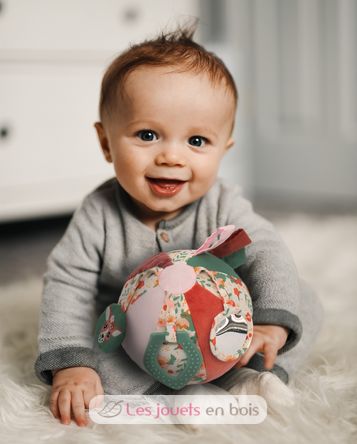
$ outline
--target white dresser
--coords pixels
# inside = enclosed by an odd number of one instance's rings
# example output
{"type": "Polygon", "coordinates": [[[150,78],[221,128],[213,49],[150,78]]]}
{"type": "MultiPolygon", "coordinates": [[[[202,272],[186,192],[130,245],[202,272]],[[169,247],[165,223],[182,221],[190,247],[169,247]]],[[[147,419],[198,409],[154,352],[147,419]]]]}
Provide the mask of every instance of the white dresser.
{"type": "Polygon", "coordinates": [[[93,124],[98,118],[98,103],[101,78],[106,67],[115,56],[127,47],[130,42],[137,42],[156,34],[167,25],[172,28],[178,20],[183,21],[190,16],[198,16],[199,0],[60,0],[0,0],[0,222],[52,214],[58,214],[73,210],[84,195],[102,181],[113,175],[112,166],[105,162],[100,150],[93,124]]]}

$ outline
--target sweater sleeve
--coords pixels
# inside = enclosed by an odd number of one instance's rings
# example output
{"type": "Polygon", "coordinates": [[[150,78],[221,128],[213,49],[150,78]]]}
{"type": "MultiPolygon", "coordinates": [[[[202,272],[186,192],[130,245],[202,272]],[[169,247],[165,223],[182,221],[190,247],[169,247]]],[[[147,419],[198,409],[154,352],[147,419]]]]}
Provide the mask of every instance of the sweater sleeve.
{"type": "Polygon", "coordinates": [[[253,211],[252,203],[242,197],[237,189],[234,193],[228,223],[245,229],[252,241],[246,248],[246,262],[237,271],[249,289],[252,298],[253,308],[253,324],[271,324],[283,326],[290,331],[285,345],[279,350],[279,354],[287,351],[296,345],[302,336],[302,326],[299,316],[301,297],[300,280],[292,257],[286,245],[271,223],[253,211]]]}
{"type": "Polygon", "coordinates": [[[38,378],[48,384],[52,384],[52,370],[78,366],[84,366],[96,369],[97,365],[95,353],[93,347],[93,337],[96,317],[95,302],[102,255],[104,247],[104,222],[100,203],[92,194],[86,197],[80,206],[75,212],[63,237],[52,251],[47,261],[47,270],[44,277],[38,336],[38,355],[35,365],[35,371],[38,378]]]}

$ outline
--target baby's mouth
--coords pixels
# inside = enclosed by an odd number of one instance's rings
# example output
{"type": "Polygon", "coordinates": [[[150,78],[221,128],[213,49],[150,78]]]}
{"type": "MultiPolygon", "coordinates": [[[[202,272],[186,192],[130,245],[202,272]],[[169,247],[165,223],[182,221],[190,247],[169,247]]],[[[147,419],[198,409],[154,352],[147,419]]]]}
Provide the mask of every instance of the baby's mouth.
{"type": "Polygon", "coordinates": [[[148,180],[152,183],[164,188],[170,189],[170,188],[174,189],[177,186],[184,183],[185,181],[177,179],[157,178],[153,178],[147,177],[148,180]]]}
{"type": "Polygon", "coordinates": [[[160,196],[166,196],[173,195],[179,192],[186,181],[178,179],[158,178],[154,178],[146,177],[149,183],[150,187],[154,193],[160,196]]]}

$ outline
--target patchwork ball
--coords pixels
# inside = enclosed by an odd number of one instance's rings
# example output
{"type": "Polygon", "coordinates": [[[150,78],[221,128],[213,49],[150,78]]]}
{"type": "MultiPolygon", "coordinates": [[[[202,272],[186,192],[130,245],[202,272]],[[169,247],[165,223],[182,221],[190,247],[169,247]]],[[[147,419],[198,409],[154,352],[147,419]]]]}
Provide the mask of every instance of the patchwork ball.
{"type": "Polygon", "coordinates": [[[209,382],[219,377],[232,368],[246,351],[251,343],[253,332],[251,297],[247,288],[235,269],[245,262],[245,246],[251,242],[246,232],[231,225],[216,229],[197,250],[176,250],[169,252],[163,252],[149,258],[131,273],[123,287],[118,302],[107,307],[98,320],[94,339],[103,351],[114,351],[118,346],[122,346],[131,359],[146,372],[165,385],[177,390],[187,385],[209,382]]]}

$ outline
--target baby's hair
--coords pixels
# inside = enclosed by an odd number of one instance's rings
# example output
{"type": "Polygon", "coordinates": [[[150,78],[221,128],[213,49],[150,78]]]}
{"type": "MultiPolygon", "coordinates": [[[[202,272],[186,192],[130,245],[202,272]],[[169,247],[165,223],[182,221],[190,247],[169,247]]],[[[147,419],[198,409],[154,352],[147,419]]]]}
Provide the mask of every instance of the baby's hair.
{"type": "Polygon", "coordinates": [[[175,31],[162,33],[154,39],[146,40],[141,43],[132,45],[125,51],[115,58],[106,71],[102,80],[99,109],[99,113],[101,121],[112,114],[115,109],[117,102],[118,92],[123,96],[123,85],[129,73],[141,66],[173,66],[175,72],[185,72],[206,73],[213,84],[218,84],[223,81],[234,99],[234,110],[238,101],[238,92],[233,78],[223,61],[212,52],[207,51],[204,47],[193,41],[193,36],[197,28],[197,19],[194,22],[183,26],[178,26],[175,31]]]}

